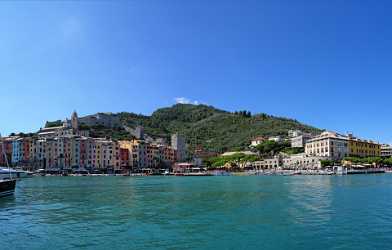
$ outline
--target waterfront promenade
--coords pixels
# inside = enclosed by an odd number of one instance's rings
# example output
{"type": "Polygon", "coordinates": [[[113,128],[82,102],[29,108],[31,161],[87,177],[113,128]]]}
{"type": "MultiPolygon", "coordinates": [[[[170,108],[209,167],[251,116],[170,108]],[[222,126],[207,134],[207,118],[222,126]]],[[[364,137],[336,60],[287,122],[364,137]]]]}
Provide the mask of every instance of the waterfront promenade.
{"type": "Polygon", "coordinates": [[[115,174],[92,174],[88,173],[80,174],[81,173],[68,174],[58,173],[58,174],[39,172],[31,172],[32,176],[78,176],[76,177],[85,176],[129,176],[133,177],[150,176],[176,176],[180,177],[187,176],[244,176],[276,175],[278,176],[282,175],[286,176],[305,175],[336,175],[359,174],[374,174],[391,173],[390,168],[369,168],[355,169],[343,168],[340,170],[334,169],[328,168],[330,169],[301,169],[297,170],[277,169],[253,170],[232,172],[223,170],[210,170],[199,172],[181,173],[177,173],[169,172],[156,174],[148,173],[137,173],[115,174]]]}

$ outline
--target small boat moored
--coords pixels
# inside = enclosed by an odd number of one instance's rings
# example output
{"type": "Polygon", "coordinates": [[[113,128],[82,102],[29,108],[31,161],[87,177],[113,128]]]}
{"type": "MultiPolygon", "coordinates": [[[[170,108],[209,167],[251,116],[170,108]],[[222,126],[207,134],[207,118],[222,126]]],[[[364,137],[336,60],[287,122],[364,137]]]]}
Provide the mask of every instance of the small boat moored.
{"type": "MultiPolygon", "coordinates": [[[[1,143],[2,149],[1,147],[4,156],[5,162],[6,162],[8,167],[7,169],[1,168],[0,175],[0,197],[8,196],[13,195],[15,190],[16,184],[16,179],[14,178],[8,162],[7,155],[4,147],[4,143],[3,142],[1,143]]],[[[1,134],[0,136],[0,141],[1,139],[1,134]]]]}
{"type": "Polygon", "coordinates": [[[14,193],[15,188],[16,184],[16,180],[14,179],[2,179],[4,180],[0,180],[0,197],[3,197],[13,195],[14,193]]]}

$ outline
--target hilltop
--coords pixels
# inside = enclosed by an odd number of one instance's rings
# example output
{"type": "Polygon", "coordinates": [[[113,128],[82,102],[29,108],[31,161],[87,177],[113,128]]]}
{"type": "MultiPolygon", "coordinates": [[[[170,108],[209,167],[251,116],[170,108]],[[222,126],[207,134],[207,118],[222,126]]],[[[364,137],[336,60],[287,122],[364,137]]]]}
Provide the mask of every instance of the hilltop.
{"type": "MultiPolygon", "coordinates": [[[[217,152],[221,152],[229,150],[237,150],[246,148],[249,144],[251,139],[256,136],[266,136],[287,135],[288,130],[296,129],[311,133],[320,133],[320,129],[307,125],[301,123],[297,120],[273,116],[263,113],[252,115],[246,111],[230,112],[218,109],[214,107],[205,105],[177,104],[170,107],[158,109],[149,116],[139,114],[124,112],[116,114],[105,114],[106,119],[112,117],[122,125],[110,127],[102,125],[90,126],[91,131],[93,136],[109,136],[115,139],[128,139],[133,137],[128,131],[138,126],[143,126],[146,134],[153,138],[164,138],[169,140],[171,134],[178,133],[185,136],[191,150],[197,146],[201,146],[205,149],[217,152]]],[[[52,125],[54,123],[46,123],[52,125]]]]}

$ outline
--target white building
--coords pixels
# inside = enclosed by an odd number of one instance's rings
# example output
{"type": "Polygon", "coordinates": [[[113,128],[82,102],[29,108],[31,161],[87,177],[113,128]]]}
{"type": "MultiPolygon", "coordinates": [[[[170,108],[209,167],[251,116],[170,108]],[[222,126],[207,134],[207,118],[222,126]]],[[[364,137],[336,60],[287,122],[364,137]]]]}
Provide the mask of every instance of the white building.
{"type": "Polygon", "coordinates": [[[302,154],[297,154],[289,156],[290,157],[283,158],[283,168],[286,169],[320,169],[321,167],[321,160],[326,160],[327,158],[326,157],[314,156],[307,155],[304,153],[300,153],[302,154]]]}
{"type": "Polygon", "coordinates": [[[255,147],[259,145],[265,141],[268,140],[264,137],[258,136],[251,140],[251,145],[249,146],[254,147],[255,147]]]}
{"type": "Polygon", "coordinates": [[[272,158],[267,158],[261,161],[256,161],[251,164],[257,169],[273,169],[277,168],[288,169],[321,169],[321,160],[328,159],[325,157],[314,156],[306,155],[304,152],[300,154],[292,155],[287,155],[281,154],[277,155],[272,158]]]}
{"type": "Polygon", "coordinates": [[[283,160],[282,155],[277,155],[271,158],[267,158],[260,161],[256,161],[251,164],[257,169],[272,169],[280,167],[282,167],[282,162],[283,164],[282,158],[283,160]]]}
{"type": "Polygon", "coordinates": [[[305,147],[305,144],[312,138],[311,134],[304,134],[302,135],[298,135],[300,136],[293,137],[289,140],[291,140],[291,147],[294,148],[300,148],[305,147]]]}
{"type": "Polygon", "coordinates": [[[284,139],[280,136],[272,136],[274,137],[269,137],[268,139],[269,141],[282,142],[283,140],[284,139]]]}
{"type": "Polygon", "coordinates": [[[392,146],[388,144],[384,144],[382,145],[381,146],[381,156],[384,157],[392,157],[392,146]]]}
{"type": "Polygon", "coordinates": [[[340,160],[349,155],[348,138],[345,136],[334,132],[330,132],[326,131],[328,132],[324,132],[318,136],[311,139],[306,143],[305,148],[305,153],[308,155],[324,157],[334,160],[340,160]]]}
{"type": "Polygon", "coordinates": [[[289,130],[288,132],[288,136],[289,138],[296,137],[297,137],[303,134],[304,133],[300,130],[289,130]]]}

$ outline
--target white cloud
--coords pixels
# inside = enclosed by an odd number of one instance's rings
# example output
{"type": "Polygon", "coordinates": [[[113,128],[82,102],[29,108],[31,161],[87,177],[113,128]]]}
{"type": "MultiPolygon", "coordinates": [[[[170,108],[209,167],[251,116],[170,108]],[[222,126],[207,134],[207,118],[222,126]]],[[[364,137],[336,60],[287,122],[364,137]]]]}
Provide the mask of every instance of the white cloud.
{"type": "Polygon", "coordinates": [[[192,100],[185,97],[178,97],[174,98],[174,99],[177,104],[190,104],[199,105],[200,103],[200,102],[196,100],[192,100]]]}

